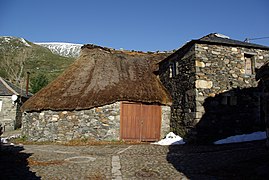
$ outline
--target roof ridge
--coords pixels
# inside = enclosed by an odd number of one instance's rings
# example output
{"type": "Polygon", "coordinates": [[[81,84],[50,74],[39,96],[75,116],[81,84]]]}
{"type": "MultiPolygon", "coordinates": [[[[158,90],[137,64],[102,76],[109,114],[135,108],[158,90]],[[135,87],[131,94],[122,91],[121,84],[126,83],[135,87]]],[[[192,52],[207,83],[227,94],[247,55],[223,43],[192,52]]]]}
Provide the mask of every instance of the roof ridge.
{"type": "Polygon", "coordinates": [[[267,46],[253,43],[245,42],[240,40],[228,38],[227,39],[226,35],[222,35],[218,33],[213,33],[206,35],[199,39],[193,41],[196,41],[194,42],[209,43],[213,43],[227,45],[235,46],[248,47],[248,48],[250,47],[262,49],[269,49],[269,47],[267,46]],[[218,34],[220,35],[215,35],[218,34]]]}
{"type": "Polygon", "coordinates": [[[19,95],[19,93],[17,92],[8,85],[2,77],[0,77],[0,80],[6,88],[16,95],[19,95]]]}

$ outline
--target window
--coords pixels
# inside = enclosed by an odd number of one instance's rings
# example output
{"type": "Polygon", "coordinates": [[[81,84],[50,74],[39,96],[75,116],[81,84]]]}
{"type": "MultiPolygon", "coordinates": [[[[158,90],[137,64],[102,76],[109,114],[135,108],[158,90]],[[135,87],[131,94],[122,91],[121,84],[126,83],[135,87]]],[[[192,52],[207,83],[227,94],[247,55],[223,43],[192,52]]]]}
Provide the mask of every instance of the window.
{"type": "Polygon", "coordinates": [[[178,74],[178,70],[177,69],[178,63],[172,62],[171,62],[169,66],[169,76],[170,78],[174,77],[178,74]]]}
{"type": "Polygon", "coordinates": [[[172,78],[173,76],[173,69],[171,64],[169,67],[169,78],[172,78]]]}
{"type": "Polygon", "coordinates": [[[250,75],[254,74],[254,66],[255,68],[254,64],[255,60],[254,62],[254,55],[249,54],[245,54],[244,56],[245,64],[245,75],[250,75]]]}

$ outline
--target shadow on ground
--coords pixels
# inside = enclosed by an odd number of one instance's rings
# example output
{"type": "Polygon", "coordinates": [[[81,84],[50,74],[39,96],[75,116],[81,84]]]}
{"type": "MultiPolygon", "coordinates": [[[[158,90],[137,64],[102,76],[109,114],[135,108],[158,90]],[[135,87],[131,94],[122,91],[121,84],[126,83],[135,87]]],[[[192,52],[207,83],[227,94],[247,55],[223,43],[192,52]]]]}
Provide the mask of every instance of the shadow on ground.
{"type": "Polygon", "coordinates": [[[169,151],[167,157],[168,162],[172,164],[179,172],[184,173],[184,175],[191,179],[269,179],[269,151],[265,147],[265,141],[254,141],[252,142],[231,144],[221,145],[209,145],[205,146],[197,145],[173,145],[169,147],[169,151]]]}
{"type": "Polygon", "coordinates": [[[29,168],[27,158],[31,156],[31,154],[29,154],[22,152],[24,149],[23,147],[7,145],[3,145],[1,146],[0,147],[0,179],[32,179],[30,180],[42,179],[39,177],[37,177],[35,173],[30,171],[29,168]]]}

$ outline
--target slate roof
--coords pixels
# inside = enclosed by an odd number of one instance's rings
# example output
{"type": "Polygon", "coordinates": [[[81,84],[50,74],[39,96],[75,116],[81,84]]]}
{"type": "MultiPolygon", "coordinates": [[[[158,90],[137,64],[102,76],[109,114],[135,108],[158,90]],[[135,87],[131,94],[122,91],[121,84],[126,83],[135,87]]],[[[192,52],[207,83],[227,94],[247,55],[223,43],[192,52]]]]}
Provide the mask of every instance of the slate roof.
{"type": "Polygon", "coordinates": [[[227,38],[222,38],[226,36],[224,36],[217,33],[212,33],[210,34],[205,36],[197,40],[192,40],[195,42],[200,43],[219,44],[226,45],[237,46],[251,48],[255,48],[269,50],[269,47],[257,44],[250,43],[237,40],[235,40],[227,38]]]}
{"type": "Polygon", "coordinates": [[[195,44],[203,44],[220,45],[236,47],[242,47],[260,49],[265,50],[269,50],[269,47],[261,45],[250,43],[237,40],[230,39],[230,38],[224,35],[216,33],[211,33],[199,39],[192,40],[188,42],[178,49],[177,51],[166,58],[159,62],[160,63],[167,61],[173,57],[176,56],[180,55],[181,56],[188,52],[191,47],[195,44]]]}
{"type": "Polygon", "coordinates": [[[24,111],[57,110],[77,110],[88,109],[105,105],[120,101],[126,101],[148,103],[164,104],[171,105],[172,102],[171,97],[168,92],[157,77],[153,72],[155,69],[151,62],[157,63],[159,60],[164,58],[162,54],[150,54],[139,52],[126,52],[113,50],[93,45],[83,45],[80,56],[74,63],[52,82],[38,92],[27,101],[26,101],[22,107],[23,112],[24,111]]]}
{"type": "MultiPolygon", "coordinates": [[[[26,92],[26,91],[21,89],[21,88],[18,87],[6,80],[1,77],[0,78],[0,95],[3,96],[11,96],[15,94],[16,95],[22,96],[23,97],[27,97],[26,92]]],[[[28,98],[30,94],[31,95],[29,92],[28,94],[28,98]]]]}

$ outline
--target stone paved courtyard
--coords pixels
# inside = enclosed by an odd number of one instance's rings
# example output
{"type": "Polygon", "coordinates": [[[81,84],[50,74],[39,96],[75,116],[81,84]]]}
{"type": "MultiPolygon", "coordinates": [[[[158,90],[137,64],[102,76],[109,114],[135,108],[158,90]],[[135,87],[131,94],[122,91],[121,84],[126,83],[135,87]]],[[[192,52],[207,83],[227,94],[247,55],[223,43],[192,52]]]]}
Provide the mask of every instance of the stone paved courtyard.
{"type": "Polygon", "coordinates": [[[119,179],[214,179],[269,179],[269,154],[264,145],[264,141],[251,142],[225,145],[203,146],[177,145],[179,146],[162,146],[146,144],[136,145],[109,145],[87,146],[38,145],[13,146],[7,145],[2,146],[0,153],[0,165],[1,179],[119,179]]]}

